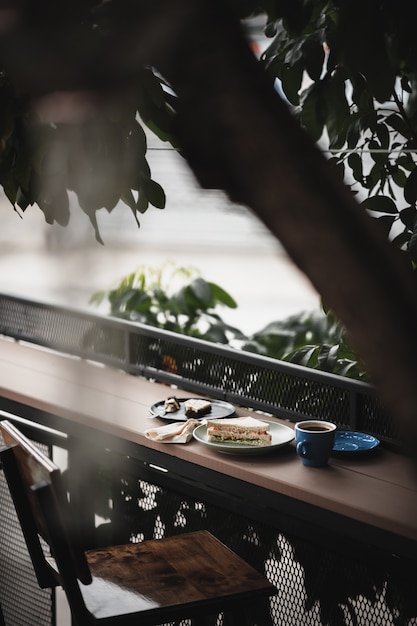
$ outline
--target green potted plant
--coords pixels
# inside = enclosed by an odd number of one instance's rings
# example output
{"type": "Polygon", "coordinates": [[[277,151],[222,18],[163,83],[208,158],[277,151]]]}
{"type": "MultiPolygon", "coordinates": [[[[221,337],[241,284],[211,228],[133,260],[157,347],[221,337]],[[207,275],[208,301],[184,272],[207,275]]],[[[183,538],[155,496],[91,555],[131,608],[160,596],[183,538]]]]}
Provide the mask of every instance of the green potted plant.
{"type": "Polygon", "coordinates": [[[219,313],[219,308],[226,307],[234,309],[238,306],[232,296],[216,283],[206,281],[195,267],[178,267],[172,264],[168,264],[159,269],[144,266],[123,278],[115,288],[105,291],[96,292],[89,301],[98,307],[106,302],[111,315],[213,342],[227,344],[236,339],[243,339],[244,335],[240,330],[226,323],[219,313]]]}

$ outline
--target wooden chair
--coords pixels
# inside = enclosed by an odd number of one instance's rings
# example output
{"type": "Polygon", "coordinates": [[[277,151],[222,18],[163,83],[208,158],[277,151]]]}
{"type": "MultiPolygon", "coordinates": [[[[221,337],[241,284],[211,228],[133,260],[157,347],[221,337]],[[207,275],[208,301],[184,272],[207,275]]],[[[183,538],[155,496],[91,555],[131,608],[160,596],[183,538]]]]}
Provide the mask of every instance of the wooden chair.
{"type": "Polygon", "coordinates": [[[155,625],[190,618],[194,624],[203,624],[205,617],[223,612],[241,626],[252,611],[269,604],[269,597],[276,594],[276,589],[268,580],[205,530],[162,539],[85,551],[79,549],[71,527],[71,506],[63,483],[60,469],[10,422],[2,420],[0,427],[5,445],[0,451],[4,471],[40,587],[62,586],[67,596],[73,622],[79,626],[92,624],[155,625]],[[40,537],[49,544],[51,557],[45,555],[40,537]]]}

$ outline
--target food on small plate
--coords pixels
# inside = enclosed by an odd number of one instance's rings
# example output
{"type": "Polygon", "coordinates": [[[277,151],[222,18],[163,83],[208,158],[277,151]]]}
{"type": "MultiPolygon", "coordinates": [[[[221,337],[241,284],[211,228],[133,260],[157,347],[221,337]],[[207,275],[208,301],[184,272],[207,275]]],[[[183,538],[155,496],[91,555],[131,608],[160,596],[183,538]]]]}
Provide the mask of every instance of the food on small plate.
{"type": "Polygon", "coordinates": [[[164,410],[166,413],[170,413],[178,411],[180,408],[180,404],[176,397],[174,396],[169,396],[165,401],[164,406],[164,410]]]}
{"type": "Polygon", "coordinates": [[[207,420],[206,424],[208,440],[211,442],[236,444],[254,446],[266,446],[271,445],[272,437],[269,431],[269,423],[250,417],[240,417],[242,418],[220,419],[207,420]]]}
{"type": "Polygon", "coordinates": [[[184,411],[186,416],[192,418],[198,418],[210,412],[211,412],[212,406],[210,401],[201,399],[190,399],[185,401],[184,406],[184,411]]]}

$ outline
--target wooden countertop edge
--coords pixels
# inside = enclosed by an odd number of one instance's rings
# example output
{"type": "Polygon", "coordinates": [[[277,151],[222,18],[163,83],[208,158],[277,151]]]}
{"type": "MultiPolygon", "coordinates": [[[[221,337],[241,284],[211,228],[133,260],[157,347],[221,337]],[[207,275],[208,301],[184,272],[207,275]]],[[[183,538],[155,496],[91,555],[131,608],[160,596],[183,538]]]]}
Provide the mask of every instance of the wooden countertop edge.
{"type": "MultiPolygon", "coordinates": [[[[329,467],[317,469],[305,468],[288,445],[285,452],[278,450],[273,456],[237,458],[216,453],[196,441],[186,445],[162,444],[148,440],[143,433],[153,422],[147,417],[151,397],[155,402],[161,391],[170,388],[74,358],[52,353],[22,344],[0,341],[0,393],[8,398],[60,416],[73,422],[101,430],[109,435],[128,440],[253,484],[417,541],[417,526],[416,503],[417,481],[401,479],[403,484],[397,484],[391,474],[391,482],[386,477],[390,472],[386,470],[384,479],[366,473],[366,464],[359,467],[337,459],[331,459],[329,467]],[[73,410],[74,393],[82,409],[73,410]],[[123,426],[114,421],[115,414],[124,422],[123,426]],[[141,391],[141,401],[135,396],[141,391]],[[48,393],[41,393],[42,386],[48,393]]],[[[405,462],[384,450],[380,466],[397,466],[402,470],[405,462]]],[[[368,464],[375,475],[377,465],[368,464]]]]}

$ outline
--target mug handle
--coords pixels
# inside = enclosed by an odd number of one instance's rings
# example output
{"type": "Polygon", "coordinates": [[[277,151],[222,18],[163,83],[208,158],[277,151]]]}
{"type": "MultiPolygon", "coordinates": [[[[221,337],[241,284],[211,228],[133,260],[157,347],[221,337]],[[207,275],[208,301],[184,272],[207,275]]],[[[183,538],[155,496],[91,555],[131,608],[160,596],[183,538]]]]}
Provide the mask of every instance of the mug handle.
{"type": "Polygon", "coordinates": [[[308,454],[308,442],[306,441],[300,441],[296,446],[296,451],[298,455],[302,457],[306,457],[308,454]]]}

